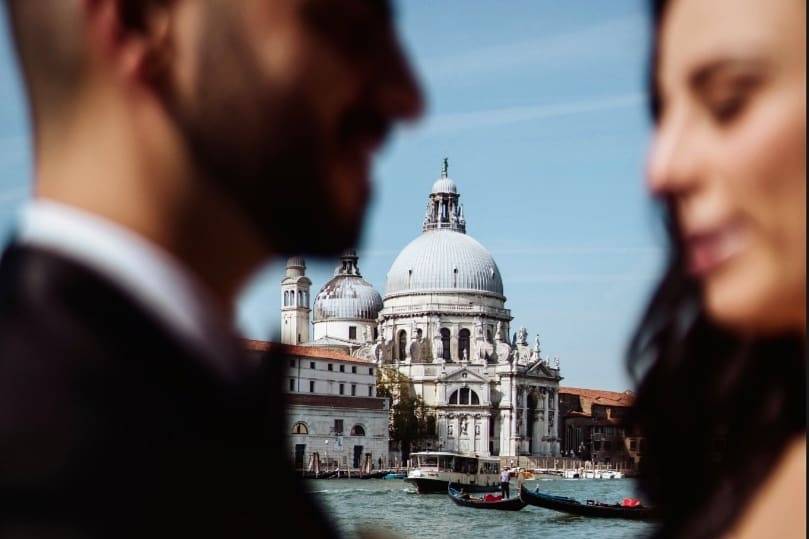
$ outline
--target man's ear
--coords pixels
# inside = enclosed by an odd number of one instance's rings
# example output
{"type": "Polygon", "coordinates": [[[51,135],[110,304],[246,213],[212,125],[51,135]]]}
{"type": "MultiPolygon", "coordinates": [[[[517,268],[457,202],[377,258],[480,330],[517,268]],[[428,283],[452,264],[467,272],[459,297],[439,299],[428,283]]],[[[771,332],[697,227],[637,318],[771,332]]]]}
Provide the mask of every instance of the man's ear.
{"type": "Polygon", "coordinates": [[[174,0],[81,0],[85,15],[91,47],[103,56],[106,62],[112,65],[116,75],[126,80],[140,84],[151,84],[166,71],[171,55],[170,36],[171,6],[174,0]]]}
{"type": "Polygon", "coordinates": [[[144,83],[151,84],[165,76],[172,56],[171,22],[172,6],[175,0],[118,0],[120,17],[123,26],[126,30],[132,51],[133,70],[131,74],[144,83]]]}

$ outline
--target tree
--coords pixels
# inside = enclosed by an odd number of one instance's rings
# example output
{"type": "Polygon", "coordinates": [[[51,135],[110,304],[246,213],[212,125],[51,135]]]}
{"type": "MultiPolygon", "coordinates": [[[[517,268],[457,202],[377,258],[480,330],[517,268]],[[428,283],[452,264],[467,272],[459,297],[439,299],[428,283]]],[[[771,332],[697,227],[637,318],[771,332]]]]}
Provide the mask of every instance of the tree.
{"type": "Polygon", "coordinates": [[[429,413],[421,397],[415,395],[411,389],[411,380],[393,367],[382,367],[377,370],[377,396],[388,397],[391,402],[390,411],[389,432],[391,440],[399,443],[404,461],[408,458],[412,445],[420,445],[424,439],[435,436],[435,417],[429,413]]]}

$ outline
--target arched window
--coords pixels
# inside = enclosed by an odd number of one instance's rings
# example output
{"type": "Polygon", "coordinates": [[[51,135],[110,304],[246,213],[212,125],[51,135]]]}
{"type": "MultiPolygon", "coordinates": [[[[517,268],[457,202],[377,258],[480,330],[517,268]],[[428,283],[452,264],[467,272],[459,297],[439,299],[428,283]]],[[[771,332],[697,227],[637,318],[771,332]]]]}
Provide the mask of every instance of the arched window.
{"type": "Polygon", "coordinates": [[[354,425],[351,430],[351,436],[365,436],[365,432],[364,428],[360,425],[354,425]]]}
{"type": "Polygon", "coordinates": [[[488,343],[493,343],[493,336],[491,328],[488,328],[487,331],[487,336],[486,338],[488,343]]]}
{"type": "Polygon", "coordinates": [[[450,360],[450,330],[446,328],[441,328],[440,332],[442,344],[442,358],[445,360],[450,360]]]}
{"type": "Polygon", "coordinates": [[[298,422],[293,425],[292,430],[292,434],[305,435],[309,435],[308,428],[303,422],[298,422]]]}
{"type": "Polygon", "coordinates": [[[288,291],[284,291],[283,298],[283,304],[284,306],[288,306],[289,298],[289,293],[288,291]]]}
{"type": "Polygon", "coordinates": [[[471,356],[470,355],[470,331],[467,329],[460,329],[458,336],[458,349],[459,359],[463,360],[464,359],[469,360],[471,356]]]}
{"type": "Polygon", "coordinates": [[[293,306],[295,305],[295,291],[293,290],[291,291],[290,292],[290,305],[293,306]]]}
{"type": "Polygon", "coordinates": [[[479,397],[476,392],[468,388],[462,388],[452,393],[449,399],[449,404],[454,405],[479,405],[480,403],[479,397]]]}
{"type": "Polygon", "coordinates": [[[399,360],[406,360],[407,335],[405,330],[400,330],[398,337],[398,346],[399,360]]]}

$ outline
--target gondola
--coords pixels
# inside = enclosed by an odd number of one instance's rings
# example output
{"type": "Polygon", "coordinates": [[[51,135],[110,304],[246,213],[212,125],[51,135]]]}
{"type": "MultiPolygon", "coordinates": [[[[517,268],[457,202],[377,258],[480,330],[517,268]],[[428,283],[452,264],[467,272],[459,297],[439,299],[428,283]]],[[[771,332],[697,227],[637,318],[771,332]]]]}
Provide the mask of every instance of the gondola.
{"type": "Polygon", "coordinates": [[[637,520],[653,520],[656,516],[653,508],[640,505],[630,506],[619,504],[608,504],[596,502],[589,500],[584,504],[572,498],[552,495],[539,492],[538,490],[531,492],[523,486],[520,491],[520,499],[527,504],[570,514],[589,517],[612,518],[619,518],[637,520]]]}
{"type": "Polygon", "coordinates": [[[448,494],[454,503],[460,506],[481,509],[490,509],[512,511],[519,511],[527,505],[518,497],[510,498],[506,499],[488,500],[484,499],[492,495],[487,495],[482,498],[474,497],[468,497],[468,495],[464,495],[451,484],[448,487],[448,494]]]}

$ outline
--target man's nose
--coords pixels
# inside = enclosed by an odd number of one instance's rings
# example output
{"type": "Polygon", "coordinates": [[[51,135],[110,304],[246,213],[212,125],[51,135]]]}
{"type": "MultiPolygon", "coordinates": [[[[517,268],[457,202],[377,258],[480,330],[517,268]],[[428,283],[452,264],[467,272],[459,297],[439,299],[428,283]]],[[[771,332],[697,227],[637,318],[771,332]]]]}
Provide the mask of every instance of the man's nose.
{"type": "Polygon", "coordinates": [[[424,99],[421,87],[407,57],[404,54],[399,46],[395,44],[390,53],[380,62],[377,82],[377,104],[381,111],[388,117],[402,120],[416,120],[422,115],[424,108],[424,99]]]}

